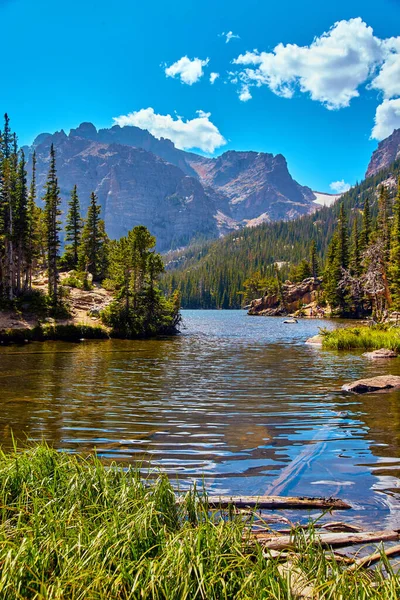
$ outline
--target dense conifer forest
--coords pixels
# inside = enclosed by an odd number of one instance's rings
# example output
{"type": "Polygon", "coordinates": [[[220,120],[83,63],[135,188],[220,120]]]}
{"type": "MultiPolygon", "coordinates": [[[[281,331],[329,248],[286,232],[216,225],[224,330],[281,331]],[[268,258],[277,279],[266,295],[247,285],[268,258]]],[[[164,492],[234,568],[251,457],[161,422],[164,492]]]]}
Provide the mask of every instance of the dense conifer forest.
{"type": "MultiPolygon", "coordinates": [[[[330,207],[322,207],[313,214],[291,221],[280,221],[238,231],[214,242],[194,245],[185,250],[167,255],[167,272],[163,277],[162,285],[165,290],[179,289],[183,308],[239,308],[266,291],[275,291],[278,284],[277,277],[282,281],[289,279],[295,282],[316,274],[325,275],[326,298],[333,308],[346,312],[350,310],[360,311],[349,300],[349,292],[337,287],[342,278],[342,269],[349,270],[352,277],[356,275],[361,277],[367,268],[366,263],[372,259],[364,256],[370,241],[375,243],[382,238],[380,228],[384,222],[385,268],[385,276],[394,277],[395,232],[389,230],[396,226],[396,206],[393,202],[396,192],[395,182],[400,174],[400,159],[390,167],[356,185],[341,197],[340,201],[330,207]],[[392,245],[392,256],[389,269],[389,249],[392,245]],[[372,235],[366,232],[367,223],[372,235]]],[[[379,249],[375,244],[374,251],[379,249]]]]}
{"type": "Polygon", "coordinates": [[[127,337],[145,336],[175,331],[180,319],[178,294],[167,299],[158,289],[158,278],[165,268],[160,255],[155,252],[155,239],[145,227],[139,226],[132,229],[124,239],[109,241],[96,195],[92,193],[87,215],[82,218],[77,186],[72,189],[65,229],[65,246],[62,252],[60,197],[57,175],[56,151],[52,144],[50,151],[48,175],[44,191],[36,188],[36,155],[32,160],[31,184],[28,188],[25,155],[18,147],[16,134],[11,131],[9,117],[5,115],[4,126],[0,134],[0,307],[3,311],[23,309],[36,312],[42,317],[69,318],[69,287],[81,287],[89,291],[95,285],[105,285],[113,294],[113,301],[101,314],[102,321],[109,326],[112,334],[127,337]],[[35,278],[39,273],[47,278],[47,295],[35,285],[35,278]],[[59,274],[68,270],[68,277],[61,279],[59,274]]]}

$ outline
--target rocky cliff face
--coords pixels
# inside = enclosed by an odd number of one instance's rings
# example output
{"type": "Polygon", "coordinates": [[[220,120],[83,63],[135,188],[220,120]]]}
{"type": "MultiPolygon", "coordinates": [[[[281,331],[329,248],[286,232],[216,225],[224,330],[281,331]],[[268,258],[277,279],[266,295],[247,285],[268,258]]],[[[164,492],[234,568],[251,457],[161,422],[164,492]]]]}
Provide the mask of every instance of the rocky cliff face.
{"type": "Polygon", "coordinates": [[[206,159],[202,157],[189,157],[189,162],[196,171],[201,182],[205,185],[218,191],[227,199],[231,215],[234,219],[245,222],[265,216],[265,220],[291,219],[310,212],[314,209],[313,202],[315,198],[314,194],[310,188],[298,184],[290,175],[285,158],[279,154],[275,156],[267,153],[229,151],[214,159],[206,159]]]}
{"type": "MultiPolygon", "coordinates": [[[[36,146],[37,160],[37,177],[38,189],[43,189],[46,179],[50,143],[54,143],[57,151],[57,164],[62,203],[62,212],[66,214],[70,191],[76,182],[83,211],[87,210],[91,191],[95,191],[99,199],[108,234],[113,238],[118,238],[128,232],[134,226],[140,224],[146,225],[157,238],[158,250],[163,251],[185,245],[196,236],[215,237],[219,234],[215,217],[216,209],[213,199],[207,194],[197,179],[186,175],[177,167],[142,149],[118,144],[107,144],[76,136],[67,136],[62,132],[48,137],[36,146]]],[[[28,172],[31,166],[28,162],[28,172]]]]}
{"type": "Polygon", "coordinates": [[[37,175],[39,191],[45,183],[48,166],[48,155],[51,142],[56,148],[58,174],[65,217],[70,190],[77,184],[83,210],[86,211],[92,190],[98,195],[109,236],[117,238],[124,234],[136,224],[145,224],[157,238],[159,250],[164,251],[185,245],[197,237],[215,237],[244,226],[267,220],[290,219],[315,210],[314,195],[310,188],[299,185],[290,175],[285,158],[281,155],[251,152],[227,152],[214,160],[177,149],[169,139],[157,139],[147,131],[134,127],[115,127],[97,130],[91,123],[82,123],[78,128],[72,129],[68,135],[63,131],[53,134],[43,133],[38,136],[31,147],[24,149],[30,160],[34,147],[38,156],[37,175]]]}
{"type": "Polygon", "coordinates": [[[322,283],[322,279],[318,278],[308,278],[297,284],[289,282],[282,283],[282,292],[284,299],[283,304],[279,295],[275,294],[264,296],[251,302],[248,313],[249,315],[258,316],[271,316],[284,315],[290,313],[294,313],[303,307],[315,302],[318,296],[318,292],[321,288],[322,283]]]}
{"type": "Polygon", "coordinates": [[[389,137],[380,142],[377,149],[373,154],[366,173],[366,177],[373,176],[381,170],[390,166],[396,159],[400,158],[400,129],[396,129],[389,137]]]}

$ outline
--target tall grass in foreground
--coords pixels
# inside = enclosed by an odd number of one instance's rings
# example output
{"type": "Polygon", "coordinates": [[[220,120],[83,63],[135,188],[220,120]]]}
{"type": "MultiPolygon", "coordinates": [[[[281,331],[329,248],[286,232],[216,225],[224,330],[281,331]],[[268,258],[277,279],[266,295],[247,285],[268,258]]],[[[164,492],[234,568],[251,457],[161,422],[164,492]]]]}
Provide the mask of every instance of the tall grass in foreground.
{"type": "Polygon", "coordinates": [[[400,352],[400,328],[378,325],[376,326],[365,326],[337,329],[332,331],[322,330],[323,340],[323,348],[335,350],[345,350],[356,349],[373,350],[382,348],[386,348],[400,352]]]}
{"type": "MultiPolygon", "coordinates": [[[[263,555],[262,549],[251,541],[248,528],[241,518],[222,518],[220,513],[209,514],[196,502],[194,494],[188,494],[184,505],[177,507],[173,491],[167,479],[161,475],[156,481],[143,481],[135,468],[125,471],[115,466],[106,469],[96,458],[83,459],[40,446],[25,453],[0,454],[0,598],[5,600],[30,599],[107,599],[214,600],[287,599],[296,597],[289,586],[290,576],[278,568],[279,561],[263,555]]],[[[299,552],[291,558],[296,572],[302,573],[314,588],[319,598],[360,600],[370,598],[394,599],[399,597],[400,587],[397,575],[385,580],[379,568],[374,574],[361,571],[348,573],[320,549],[313,548],[310,542],[311,531],[295,533],[299,552]]]]}

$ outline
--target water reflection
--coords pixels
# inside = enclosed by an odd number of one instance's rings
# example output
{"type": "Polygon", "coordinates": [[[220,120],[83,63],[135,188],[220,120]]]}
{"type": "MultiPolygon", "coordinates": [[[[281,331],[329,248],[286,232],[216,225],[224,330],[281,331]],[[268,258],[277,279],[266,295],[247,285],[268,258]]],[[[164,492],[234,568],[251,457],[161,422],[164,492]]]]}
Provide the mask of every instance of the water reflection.
{"type": "Polygon", "coordinates": [[[136,461],[162,468],[178,479],[183,488],[194,479],[203,479],[208,487],[223,492],[256,494],[267,493],[321,495],[347,498],[360,507],[352,517],[370,523],[384,520],[391,525],[397,524],[397,491],[399,479],[400,437],[399,393],[348,397],[338,391],[344,382],[357,378],[385,373],[400,374],[398,360],[377,364],[359,355],[329,352],[304,345],[305,339],[318,333],[318,326],[337,327],[339,322],[301,321],[295,326],[283,325],[281,319],[251,318],[239,311],[185,311],[186,330],[177,338],[148,341],[118,341],[86,342],[76,345],[52,342],[21,347],[10,346],[0,350],[0,397],[2,404],[0,419],[0,439],[4,448],[11,446],[11,430],[18,440],[47,440],[56,447],[69,451],[97,451],[105,460],[136,461]]]}

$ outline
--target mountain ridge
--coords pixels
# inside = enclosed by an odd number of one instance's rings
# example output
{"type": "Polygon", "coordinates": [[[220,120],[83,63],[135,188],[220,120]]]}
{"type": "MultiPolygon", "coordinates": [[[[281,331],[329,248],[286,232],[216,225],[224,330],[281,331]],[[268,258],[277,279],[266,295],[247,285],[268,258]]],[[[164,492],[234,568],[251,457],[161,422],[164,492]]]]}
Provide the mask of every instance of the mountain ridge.
{"type": "Polygon", "coordinates": [[[280,154],[228,151],[216,158],[209,158],[176,148],[172,141],[164,138],[158,139],[147,131],[132,126],[97,129],[92,123],[84,122],[67,134],[62,130],[52,134],[46,133],[39,134],[30,147],[24,147],[30,172],[33,149],[37,154],[37,180],[40,190],[45,183],[48,165],[48,154],[51,143],[55,145],[63,213],[65,217],[70,190],[77,184],[83,210],[87,210],[91,190],[98,195],[108,232],[111,237],[120,237],[136,224],[145,224],[157,237],[159,250],[165,251],[186,245],[195,239],[214,238],[236,230],[258,219],[271,221],[291,219],[315,211],[315,197],[311,189],[298,183],[291,177],[285,158],[280,154]]]}

